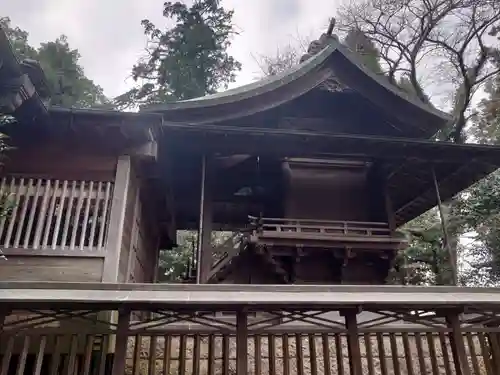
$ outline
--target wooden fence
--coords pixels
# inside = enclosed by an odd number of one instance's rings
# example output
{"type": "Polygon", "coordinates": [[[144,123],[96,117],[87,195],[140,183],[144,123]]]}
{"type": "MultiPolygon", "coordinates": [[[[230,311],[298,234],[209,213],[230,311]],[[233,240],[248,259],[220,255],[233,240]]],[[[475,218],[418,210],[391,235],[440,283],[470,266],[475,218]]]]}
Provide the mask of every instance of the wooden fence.
{"type": "Polygon", "coordinates": [[[88,250],[103,251],[108,222],[108,216],[112,193],[113,184],[109,182],[79,181],[40,179],[17,177],[4,177],[0,184],[0,192],[10,211],[0,217],[0,244],[5,249],[27,248],[45,250],[88,250]]]}
{"type": "MultiPolygon", "coordinates": [[[[0,375],[20,375],[25,374],[42,375],[104,375],[110,373],[113,357],[109,350],[110,344],[115,341],[113,335],[41,335],[34,332],[19,332],[14,335],[1,337],[0,344],[1,361],[0,375]]],[[[125,374],[136,375],[199,374],[213,375],[220,374],[227,375],[236,373],[236,340],[234,336],[213,333],[201,335],[173,334],[137,335],[129,336],[126,359],[125,374]]],[[[345,334],[312,333],[249,335],[247,348],[248,356],[248,373],[258,375],[330,375],[351,373],[345,334]]],[[[409,332],[393,333],[372,332],[359,335],[363,375],[379,375],[456,374],[449,337],[446,332],[409,332]]],[[[499,333],[463,333],[469,366],[472,374],[498,375],[500,368],[493,358],[500,358],[499,333]]]]}

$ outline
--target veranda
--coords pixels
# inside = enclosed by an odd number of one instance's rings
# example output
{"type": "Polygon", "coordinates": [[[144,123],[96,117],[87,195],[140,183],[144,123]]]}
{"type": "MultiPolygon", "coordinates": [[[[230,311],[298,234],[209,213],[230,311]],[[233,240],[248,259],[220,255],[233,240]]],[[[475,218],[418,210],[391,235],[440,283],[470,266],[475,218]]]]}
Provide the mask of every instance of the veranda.
{"type": "Polygon", "coordinates": [[[353,375],[370,374],[498,374],[500,370],[500,349],[499,332],[500,290],[488,288],[362,286],[190,285],[40,283],[0,282],[0,299],[2,315],[0,350],[2,354],[0,374],[76,374],[80,375],[163,374],[301,374],[349,374],[353,375]],[[108,315],[116,316],[110,325],[108,315]]]}

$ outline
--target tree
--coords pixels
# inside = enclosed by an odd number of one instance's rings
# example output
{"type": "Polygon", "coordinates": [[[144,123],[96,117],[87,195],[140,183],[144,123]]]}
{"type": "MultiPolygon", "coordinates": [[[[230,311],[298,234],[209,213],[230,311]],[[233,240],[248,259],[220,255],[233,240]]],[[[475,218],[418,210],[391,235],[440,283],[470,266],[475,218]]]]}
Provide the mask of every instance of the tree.
{"type": "MultiPolygon", "coordinates": [[[[257,62],[262,72],[266,76],[273,76],[291,68],[303,60],[306,53],[310,52],[309,43],[304,39],[299,37],[295,39],[297,43],[287,45],[282,48],[277,48],[275,55],[271,56],[261,56],[257,62]]],[[[343,41],[344,44],[357,54],[363,64],[372,71],[378,74],[383,74],[382,68],[379,61],[379,53],[373,42],[368,38],[364,34],[360,29],[350,29],[347,33],[343,41]]]]}
{"type": "Polygon", "coordinates": [[[28,42],[28,33],[17,27],[12,27],[9,17],[4,17],[0,19],[0,27],[4,30],[10,41],[16,56],[19,60],[28,59],[37,60],[40,64],[46,76],[51,93],[50,105],[60,105],[58,106],[83,108],[107,105],[110,104],[104,95],[102,88],[97,85],[91,80],[85,76],[83,69],[79,63],[80,55],[77,50],[70,47],[66,36],[61,36],[54,41],[41,44],[39,48],[32,47],[28,42]]]}
{"type": "Polygon", "coordinates": [[[46,76],[52,94],[50,104],[68,107],[87,108],[109,104],[100,86],[94,84],[92,80],[88,79],[85,75],[83,69],[78,62],[80,55],[76,49],[71,49],[65,36],[61,36],[52,42],[43,43],[37,51],[36,57],[40,64],[46,76]]]}
{"type": "Polygon", "coordinates": [[[158,28],[149,20],[142,21],[145,33],[149,38],[147,49],[148,54],[133,67],[132,76],[138,82],[138,86],[115,99],[116,103],[123,108],[132,105],[146,105],[156,103],[162,103],[173,100],[183,100],[214,93],[220,88],[224,88],[235,79],[235,72],[241,68],[241,64],[228,54],[227,50],[231,43],[231,38],[235,32],[232,22],[233,12],[225,10],[220,4],[218,0],[196,0],[190,8],[185,3],[168,1],[164,5],[163,14],[166,18],[175,22],[174,26],[163,31],[158,28]]]}
{"type": "Polygon", "coordinates": [[[262,73],[266,76],[273,76],[285,71],[298,64],[300,57],[301,50],[289,44],[283,48],[278,48],[274,56],[262,56],[258,59],[257,63],[262,73]]]}
{"type": "Polygon", "coordinates": [[[382,68],[380,64],[380,54],[377,48],[373,42],[365,35],[363,31],[357,28],[353,28],[348,30],[347,34],[344,40],[344,44],[348,47],[360,57],[361,61],[364,65],[366,67],[373,72],[379,74],[383,74],[382,68]]]}
{"type": "MultiPolygon", "coordinates": [[[[459,213],[463,217],[466,231],[471,233],[471,238],[468,251],[474,255],[468,263],[470,271],[468,275],[470,282],[481,285],[490,284],[498,285],[500,279],[500,172],[498,171],[474,185],[461,200],[459,207],[459,213]]],[[[483,99],[474,115],[469,131],[476,142],[484,144],[500,144],[500,74],[496,74],[488,83],[486,90],[487,97],[483,99]]]]}
{"type": "MultiPolygon", "coordinates": [[[[198,239],[198,232],[190,230],[183,230],[177,232],[177,247],[173,249],[160,251],[160,257],[159,261],[160,271],[160,282],[182,282],[189,274],[190,270],[194,270],[198,239]]],[[[211,244],[214,252],[213,256],[215,261],[220,254],[217,254],[217,249],[227,245],[227,241],[232,240],[234,233],[225,231],[213,231],[211,234],[211,244]]]]}
{"type": "Polygon", "coordinates": [[[338,13],[344,30],[359,29],[374,42],[379,51],[389,80],[395,84],[400,76],[404,76],[411,85],[417,97],[424,102],[428,102],[431,96],[422,87],[430,73],[445,80],[444,84],[451,88],[453,124],[442,138],[462,142],[474,95],[489,79],[500,71],[500,67],[494,63],[500,58],[499,50],[495,46],[493,38],[500,33],[500,2],[490,0],[406,0],[402,1],[382,0],[362,0],[345,5],[338,13]]]}

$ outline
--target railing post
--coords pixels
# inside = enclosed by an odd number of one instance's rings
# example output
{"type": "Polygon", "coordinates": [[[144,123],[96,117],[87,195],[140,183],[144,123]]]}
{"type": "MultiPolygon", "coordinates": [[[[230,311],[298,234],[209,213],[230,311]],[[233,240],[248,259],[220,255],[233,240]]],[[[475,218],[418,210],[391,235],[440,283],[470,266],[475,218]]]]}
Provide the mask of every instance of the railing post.
{"type": "Polygon", "coordinates": [[[350,375],[362,375],[361,356],[359,341],[359,332],[357,322],[357,317],[358,311],[353,309],[349,309],[341,312],[345,319],[345,323],[347,331],[348,348],[348,352],[350,367],[350,375]]]}
{"type": "MultiPolygon", "coordinates": [[[[112,370],[111,375],[123,375],[125,372],[125,366],[127,355],[128,335],[130,320],[130,312],[127,308],[119,311],[115,342],[115,351],[113,361],[112,370]]],[[[152,352],[150,355],[154,355],[152,352]]]]}
{"type": "Polygon", "coordinates": [[[465,349],[464,340],[460,328],[459,313],[452,313],[448,314],[446,318],[448,326],[451,330],[449,336],[450,344],[452,352],[453,360],[457,375],[471,375],[471,373],[465,349]]]}
{"type": "Polygon", "coordinates": [[[119,262],[123,238],[123,233],[127,200],[129,189],[131,174],[131,161],[130,156],[119,156],[115,178],[115,186],[113,192],[107,237],[105,248],[106,253],[104,262],[102,282],[117,282],[119,275],[119,262]]]}
{"type": "Polygon", "coordinates": [[[236,358],[236,375],[247,375],[248,369],[248,352],[247,354],[248,346],[248,315],[246,311],[242,310],[237,311],[236,318],[236,351],[237,349],[236,358]]]}

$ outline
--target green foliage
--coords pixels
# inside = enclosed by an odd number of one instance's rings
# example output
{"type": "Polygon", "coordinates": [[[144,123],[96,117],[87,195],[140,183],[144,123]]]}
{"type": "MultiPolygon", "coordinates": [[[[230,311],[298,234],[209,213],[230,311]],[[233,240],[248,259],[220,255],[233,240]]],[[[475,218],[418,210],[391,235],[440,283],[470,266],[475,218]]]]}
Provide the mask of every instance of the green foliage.
{"type": "Polygon", "coordinates": [[[488,97],[482,100],[477,111],[473,115],[472,125],[470,128],[470,133],[474,140],[480,143],[487,144],[500,144],[500,74],[492,78],[485,89],[487,96],[488,97]]]}
{"type": "Polygon", "coordinates": [[[80,55],[77,50],[70,47],[66,36],[61,36],[54,41],[41,44],[40,48],[35,48],[29,45],[27,32],[11,25],[11,21],[8,17],[0,18],[0,26],[6,33],[10,41],[14,51],[19,60],[28,59],[38,60],[46,76],[51,94],[50,104],[59,106],[83,108],[106,105],[110,104],[104,95],[102,88],[95,84],[85,76],[83,69],[79,63],[80,55]]]}
{"type": "Polygon", "coordinates": [[[448,251],[444,244],[442,227],[440,221],[437,210],[433,209],[410,222],[400,229],[406,235],[409,245],[406,249],[398,253],[388,282],[392,284],[427,285],[444,285],[451,284],[452,279],[452,275],[449,263],[449,258],[448,251]]]}
{"type": "Polygon", "coordinates": [[[159,268],[160,266],[160,273],[159,282],[181,282],[187,276],[188,266],[193,260],[193,256],[196,252],[197,242],[197,232],[193,231],[179,231],[177,237],[177,247],[169,250],[162,250],[160,253],[159,268]]]}
{"type": "Polygon", "coordinates": [[[76,49],[71,49],[65,36],[61,36],[52,42],[43,43],[37,52],[36,58],[39,62],[47,78],[50,88],[51,94],[51,104],[66,107],[71,107],[84,108],[103,105],[107,104],[107,100],[104,95],[102,88],[94,84],[92,80],[88,79],[85,75],[83,69],[79,64],[80,55],[76,49]]]}
{"type": "MultiPolygon", "coordinates": [[[[187,275],[190,265],[193,266],[195,262],[194,257],[197,251],[198,235],[198,231],[177,231],[177,247],[169,250],[162,250],[160,253],[159,268],[160,266],[160,282],[173,282],[175,283],[182,282],[187,275]]],[[[233,234],[232,232],[220,231],[213,231],[211,235],[211,244],[214,249],[224,244],[233,234]]],[[[216,255],[214,253],[214,260],[216,259],[216,255]]]]}
{"type": "Polygon", "coordinates": [[[163,14],[166,18],[175,23],[173,27],[163,31],[158,28],[149,20],[142,21],[145,33],[149,38],[148,55],[133,67],[133,78],[138,81],[139,86],[116,98],[115,102],[122,107],[138,104],[143,105],[188,99],[214,93],[222,87],[226,86],[235,79],[235,72],[241,68],[241,64],[228,54],[227,50],[231,42],[231,37],[235,33],[232,22],[233,12],[225,10],[220,4],[218,0],[197,0],[189,7],[181,2],[165,2],[163,14]]]}

